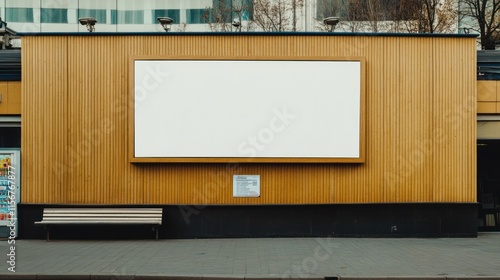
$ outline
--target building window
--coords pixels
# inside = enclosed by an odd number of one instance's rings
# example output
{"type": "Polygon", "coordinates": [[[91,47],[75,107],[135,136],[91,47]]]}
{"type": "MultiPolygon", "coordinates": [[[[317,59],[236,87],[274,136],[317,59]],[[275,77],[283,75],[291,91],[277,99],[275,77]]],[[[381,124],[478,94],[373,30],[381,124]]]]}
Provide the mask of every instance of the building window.
{"type": "Polygon", "coordinates": [[[103,24],[107,23],[107,21],[106,10],[102,9],[79,9],[78,12],[78,18],[89,17],[95,18],[96,19],[98,23],[103,23],[103,24]]]}
{"type": "Polygon", "coordinates": [[[178,10],[153,10],[153,16],[152,23],[154,24],[158,23],[157,20],[158,17],[168,17],[173,19],[173,23],[175,24],[179,24],[180,22],[180,11],[178,10]]]}
{"type": "Polygon", "coordinates": [[[319,0],[317,1],[316,10],[316,17],[318,20],[322,20],[323,18],[335,16],[345,20],[345,9],[346,3],[341,3],[341,1],[339,0],[319,0]]]}
{"type": "MultiPolygon", "coordinates": [[[[201,10],[188,10],[188,18],[190,17],[189,12],[193,11],[193,16],[197,17],[199,12],[194,11],[201,11],[201,22],[198,23],[216,22],[220,23],[223,22],[230,23],[234,19],[241,17],[241,20],[253,20],[253,0],[213,0],[212,6],[213,7],[201,10]]],[[[196,20],[196,18],[191,17],[191,19],[196,20]]]]}
{"type": "Polygon", "coordinates": [[[239,17],[238,13],[241,13],[241,20],[244,21],[253,20],[253,1],[251,0],[243,0],[237,1],[233,0],[233,18],[237,18],[239,17]]]}
{"type": "Polygon", "coordinates": [[[33,22],[33,9],[31,8],[6,8],[6,12],[5,14],[7,23],[8,22],[33,22]]]}
{"type": "Polygon", "coordinates": [[[144,11],[142,10],[129,10],[123,11],[111,10],[111,24],[144,24],[144,11]]]}
{"type": "Polygon", "coordinates": [[[407,20],[419,18],[414,12],[419,10],[420,1],[415,0],[407,0],[403,1],[395,0],[374,0],[370,3],[363,0],[318,0],[316,7],[316,19],[321,20],[324,18],[333,16],[338,17],[342,20],[351,21],[360,21],[375,20],[379,21],[392,20],[407,20]]]}
{"type": "Polygon", "coordinates": [[[186,12],[186,18],[187,24],[200,24],[207,23],[206,17],[208,10],[202,9],[188,9],[186,12]]]}
{"type": "Polygon", "coordinates": [[[46,8],[42,8],[41,11],[41,22],[44,23],[68,23],[68,13],[67,9],[58,9],[46,8]]]}

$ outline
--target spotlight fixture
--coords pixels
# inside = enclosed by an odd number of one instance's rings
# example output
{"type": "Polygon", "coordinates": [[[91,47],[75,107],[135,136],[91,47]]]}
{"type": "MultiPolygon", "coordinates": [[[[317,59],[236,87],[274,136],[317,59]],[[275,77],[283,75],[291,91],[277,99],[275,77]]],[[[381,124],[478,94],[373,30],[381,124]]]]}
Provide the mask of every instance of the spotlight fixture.
{"type": "Polygon", "coordinates": [[[236,29],[236,30],[241,32],[241,21],[240,23],[239,19],[234,19],[232,23],[232,27],[233,25],[236,29]]]}
{"type": "Polygon", "coordinates": [[[335,28],[335,27],[339,22],[339,18],[337,17],[328,17],[322,20],[324,24],[329,26],[329,28],[328,32],[333,32],[335,28]]]}
{"type": "Polygon", "coordinates": [[[171,28],[171,26],[173,22],[173,19],[168,17],[158,17],[157,20],[167,33],[171,28]]]}
{"type": "Polygon", "coordinates": [[[87,17],[83,18],[79,18],[79,21],[81,25],[86,25],[87,29],[89,32],[93,32],[95,29],[95,25],[97,22],[98,21],[94,18],[90,17],[87,17]]]}
{"type": "Polygon", "coordinates": [[[7,22],[3,21],[1,17],[0,18],[0,50],[6,48],[10,49],[13,48],[18,48],[15,43],[13,45],[13,39],[19,40],[21,36],[18,36],[16,31],[12,29],[7,27],[7,22]]]}

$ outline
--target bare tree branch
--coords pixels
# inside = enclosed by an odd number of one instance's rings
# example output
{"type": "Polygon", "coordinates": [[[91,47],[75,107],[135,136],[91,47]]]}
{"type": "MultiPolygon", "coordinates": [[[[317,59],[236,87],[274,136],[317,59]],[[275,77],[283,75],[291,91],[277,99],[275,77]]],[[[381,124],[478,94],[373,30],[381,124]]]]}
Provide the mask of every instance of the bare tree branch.
{"type": "Polygon", "coordinates": [[[461,15],[465,18],[469,17],[475,20],[475,26],[471,28],[480,34],[480,41],[482,49],[495,49],[495,43],[499,40],[500,14],[500,0],[461,0],[462,3],[465,9],[461,10],[461,15]]]}
{"type": "MultiPolygon", "coordinates": [[[[247,5],[248,1],[240,0],[213,0],[213,7],[206,7],[201,19],[207,23],[211,31],[225,32],[238,31],[242,32],[245,13],[246,14],[250,14],[252,8],[251,5],[247,5]]],[[[245,18],[247,25],[245,30],[251,30],[251,22],[245,18]]]]}
{"type": "Polygon", "coordinates": [[[297,31],[298,14],[301,13],[304,4],[303,0],[253,0],[254,16],[254,22],[258,27],[264,31],[272,32],[291,31],[297,31]]]}

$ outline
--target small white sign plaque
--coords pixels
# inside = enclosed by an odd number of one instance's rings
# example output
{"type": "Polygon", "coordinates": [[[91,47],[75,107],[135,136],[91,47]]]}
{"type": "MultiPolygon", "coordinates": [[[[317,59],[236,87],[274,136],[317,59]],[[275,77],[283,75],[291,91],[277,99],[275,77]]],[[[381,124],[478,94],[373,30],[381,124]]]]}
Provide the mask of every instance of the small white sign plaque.
{"type": "Polygon", "coordinates": [[[260,175],[233,175],[233,197],[260,197],[260,175]]]}

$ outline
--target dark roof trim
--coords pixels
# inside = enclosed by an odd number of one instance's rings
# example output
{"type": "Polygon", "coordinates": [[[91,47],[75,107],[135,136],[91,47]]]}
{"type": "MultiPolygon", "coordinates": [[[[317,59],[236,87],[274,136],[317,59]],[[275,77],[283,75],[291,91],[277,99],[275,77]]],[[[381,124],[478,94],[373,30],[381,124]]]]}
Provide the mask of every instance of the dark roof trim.
{"type": "Polygon", "coordinates": [[[500,51],[492,50],[481,50],[477,51],[477,62],[480,63],[484,62],[485,63],[499,63],[500,61],[500,51]]]}
{"type": "Polygon", "coordinates": [[[500,80],[500,51],[490,50],[478,50],[477,53],[477,80],[500,80]]]}
{"type": "Polygon", "coordinates": [[[359,36],[382,37],[442,37],[449,38],[447,37],[456,38],[476,38],[478,34],[448,34],[414,33],[385,33],[351,32],[75,32],[67,33],[63,32],[37,33],[19,33],[18,31],[17,36],[359,36]]]}
{"type": "Polygon", "coordinates": [[[0,50],[0,81],[21,81],[21,50],[17,49],[13,50],[0,50]]]}

